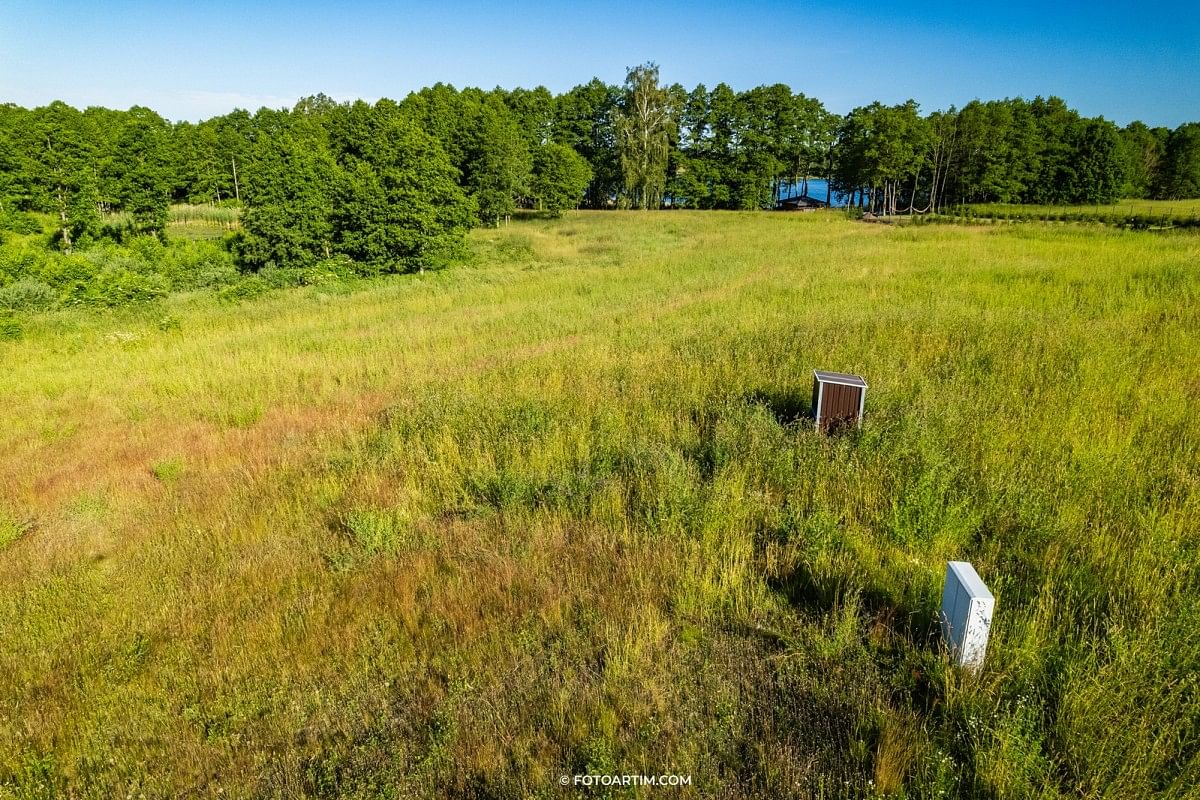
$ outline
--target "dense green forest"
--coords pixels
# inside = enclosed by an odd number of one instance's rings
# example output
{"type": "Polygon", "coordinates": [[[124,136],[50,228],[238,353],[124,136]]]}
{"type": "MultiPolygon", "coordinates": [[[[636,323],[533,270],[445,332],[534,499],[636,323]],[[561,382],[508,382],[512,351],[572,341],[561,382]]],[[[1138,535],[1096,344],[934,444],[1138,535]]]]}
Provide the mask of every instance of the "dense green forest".
{"type": "Polygon", "coordinates": [[[172,202],[242,206],[242,227],[219,249],[196,242],[174,253],[184,284],[204,283],[204,275],[316,266],[370,274],[436,267],[456,255],[470,226],[497,224],[520,207],[555,214],[573,207],[768,209],[785,194],[808,191],[808,178],[826,179],[826,191],[849,195],[853,204],[885,213],[938,211],[954,204],[981,202],[1057,204],[1108,203],[1123,197],[1179,198],[1200,195],[1200,122],[1170,130],[1083,117],[1058,98],[980,101],[923,116],[916,103],[860,106],[843,117],[781,83],[738,92],[723,83],[710,90],[662,84],[655,64],[631,68],[622,87],[595,80],[557,96],[544,88],[483,91],[437,84],[396,101],[338,103],[321,94],[300,100],[292,110],[237,111],[196,124],[169,122],[148,108],[77,110],[59,101],[35,110],[0,105],[0,227],[10,237],[42,232],[51,218],[53,232],[40,247],[68,255],[121,244],[127,268],[113,270],[113,258],[48,259],[30,247],[6,247],[0,262],[0,288],[26,281],[16,305],[35,305],[52,294],[86,301],[103,271],[114,284],[98,294],[110,300],[153,294],[175,284],[160,270],[141,278],[135,262],[153,256],[154,243],[129,244],[140,237],[163,238],[172,202]]]}

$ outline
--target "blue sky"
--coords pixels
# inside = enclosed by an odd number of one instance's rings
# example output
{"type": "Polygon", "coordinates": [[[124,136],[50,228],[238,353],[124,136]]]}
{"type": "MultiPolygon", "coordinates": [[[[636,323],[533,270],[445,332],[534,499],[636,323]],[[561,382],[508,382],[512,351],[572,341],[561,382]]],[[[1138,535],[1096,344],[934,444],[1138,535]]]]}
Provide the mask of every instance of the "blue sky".
{"type": "Polygon", "coordinates": [[[967,3],[761,2],[749,3],[505,2],[492,3],[284,2],[209,0],[191,3],[114,0],[99,2],[6,0],[0,14],[0,101],[35,106],[60,98],[78,107],[148,105],[171,119],[201,119],[239,107],[290,106],[298,97],[322,91],[339,99],[394,97],[438,81],[489,88],[544,85],[557,93],[594,77],[620,84],[626,67],[652,59],[660,64],[664,81],[712,86],[723,81],[738,89],[779,81],[822,100],[838,113],[876,99],[890,103],[915,98],[927,111],[980,98],[1058,94],[1085,114],[1171,126],[1200,118],[1200,12],[1193,2],[1142,3],[1008,2],[990,7],[967,3]]]}

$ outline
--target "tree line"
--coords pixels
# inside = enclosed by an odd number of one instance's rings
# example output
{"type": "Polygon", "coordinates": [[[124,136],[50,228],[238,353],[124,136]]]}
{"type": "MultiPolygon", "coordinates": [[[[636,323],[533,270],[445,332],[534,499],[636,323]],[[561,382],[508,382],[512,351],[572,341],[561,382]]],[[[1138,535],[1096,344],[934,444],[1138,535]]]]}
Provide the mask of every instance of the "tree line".
{"type": "Polygon", "coordinates": [[[896,105],[873,103],[841,115],[780,83],[737,92],[725,84],[692,88],[663,84],[655,64],[630,68],[623,86],[593,80],[556,96],[544,88],[482,91],[435,84],[397,101],[338,103],[323,95],[303,99],[289,110],[236,111],[198,123],[170,123],[148,108],[78,110],[58,101],[37,109],[0,105],[0,218],[11,222],[25,212],[49,213],[55,221],[54,245],[67,252],[104,238],[163,234],[170,202],[242,204],[244,230],[231,245],[244,267],[294,266],[345,256],[376,271],[402,271],[436,265],[454,254],[467,227],[497,224],[519,208],[556,212],[575,207],[767,209],[787,195],[809,192],[808,179],[825,179],[826,202],[835,191],[860,207],[882,213],[938,211],[961,203],[998,202],[1051,204],[1108,203],[1123,197],[1179,198],[1200,196],[1200,122],[1169,129],[1084,117],[1057,98],[985,100],[924,115],[914,101],[896,105]]]}

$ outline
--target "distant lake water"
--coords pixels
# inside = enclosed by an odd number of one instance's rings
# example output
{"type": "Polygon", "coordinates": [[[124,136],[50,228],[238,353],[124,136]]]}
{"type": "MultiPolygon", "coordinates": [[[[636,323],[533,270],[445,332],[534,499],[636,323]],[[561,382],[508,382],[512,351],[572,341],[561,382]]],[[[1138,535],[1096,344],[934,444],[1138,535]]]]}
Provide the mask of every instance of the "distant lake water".
{"type": "MultiPolygon", "coordinates": [[[[807,194],[812,198],[823,201],[826,199],[827,183],[824,179],[809,179],[807,194]]],[[[795,184],[784,184],[781,190],[781,198],[785,198],[801,195],[803,187],[803,181],[795,184]]],[[[848,197],[835,192],[831,195],[830,202],[832,207],[843,207],[848,205],[848,197]]]]}
{"type": "MultiPolygon", "coordinates": [[[[827,181],[820,179],[810,179],[807,183],[807,193],[809,197],[824,202],[826,199],[827,181]]],[[[803,181],[794,183],[784,183],[781,188],[780,200],[802,195],[804,187],[803,181]]],[[[848,196],[834,192],[830,198],[830,206],[835,207],[844,207],[848,205],[848,196]]],[[[684,204],[685,198],[676,198],[677,203],[684,204]]]]}

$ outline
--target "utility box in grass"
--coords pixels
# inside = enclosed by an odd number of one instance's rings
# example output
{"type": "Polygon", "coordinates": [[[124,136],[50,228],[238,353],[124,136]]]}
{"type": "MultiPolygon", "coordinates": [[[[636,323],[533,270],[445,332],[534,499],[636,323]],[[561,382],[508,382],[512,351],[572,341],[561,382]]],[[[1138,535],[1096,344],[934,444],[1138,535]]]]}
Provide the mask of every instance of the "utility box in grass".
{"type": "Polygon", "coordinates": [[[970,563],[952,560],[947,566],[941,606],[941,631],[956,664],[974,671],[982,666],[990,633],[995,603],[993,596],[970,563]]]}
{"type": "Polygon", "coordinates": [[[820,431],[827,432],[850,426],[861,427],[865,404],[865,395],[868,385],[861,376],[828,371],[814,370],[813,405],[816,429],[820,431]]]}

